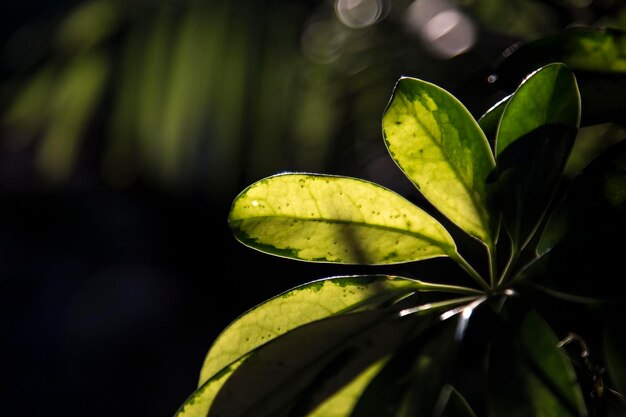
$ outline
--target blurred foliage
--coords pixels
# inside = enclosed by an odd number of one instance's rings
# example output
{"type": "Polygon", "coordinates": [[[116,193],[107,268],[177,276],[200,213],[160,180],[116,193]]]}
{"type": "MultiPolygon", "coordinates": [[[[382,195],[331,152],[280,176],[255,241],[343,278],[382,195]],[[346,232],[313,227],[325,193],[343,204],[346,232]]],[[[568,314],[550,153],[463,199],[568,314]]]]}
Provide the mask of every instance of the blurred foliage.
{"type": "Polygon", "coordinates": [[[388,99],[388,91],[399,75],[418,76],[448,88],[479,115],[501,94],[487,83],[485,69],[513,42],[535,39],[574,25],[602,25],[625,27],[626,9],[620,2],[607,0],[499,1],[472,0],[446,1],[423,0],[299,1],[287,0],[239,1],[92,0],[60,4],[46,17],[23,22],[4,43],[1,97],[0,180],[4,187],[42,187],[103,182],[122,189],[141,181],[172,190],[200,189],[210,194],[230,198],[235,191],[256,178],[291,169],[365,175],[369,179],[389,184],[391,174],[380,161],[387,151],[381,146],[379,119],[388,99]]]}

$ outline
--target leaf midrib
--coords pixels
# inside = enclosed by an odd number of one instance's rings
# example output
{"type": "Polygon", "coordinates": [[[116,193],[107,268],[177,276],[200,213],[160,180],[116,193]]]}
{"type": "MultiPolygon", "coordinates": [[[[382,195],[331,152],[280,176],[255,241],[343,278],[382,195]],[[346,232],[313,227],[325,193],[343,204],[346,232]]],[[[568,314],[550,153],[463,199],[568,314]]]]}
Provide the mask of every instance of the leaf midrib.
{"type": "MultiPolygon", "coordinates": [[[[454,248],[454,246],[449,243],[430,238],[423,234],[410,231],[410,230],[391,227],[373,223],[350,221],[346,220],[319,218],[321,217],[312,218],[293,216],[257,216],[233,220],[231,220],[231,223],[241,223],[248,220],[277,219],[286,220],[295,220],[309,222],[320,222],[333,224],[352,225],[367,227],[374,229],[399,233],[419,238],[420,239],[431,243],[438,244],[435,246],[454,248]]],[[[453,253],[455,250],[450,251],[446,250],[445,253],[453,253]]]]}
{"type": "MultiPolygon", "coordinates": [[[[443,144],[438,143],[434,135],[419,118],[414,108],[411,104],[408,98],[404,92],[401,92],[403,101],[415,120],[422,128],[426,132],[428,137],[430,137],[431,141],[442,153],[446,158],[446,162],[450,160],[450,159],[443,144]]],[[[457,168],[448,162],[447,164],[451,169],[454,174],[460,181],[466,193],[474,205],[474,210],[478,215],[478,216],[481,221],[483,228],[488,224],[488,219],[485,218],[477,208],[481,206],[474,195],[471,191],[469,185],[465,183],[457,168]]]]}

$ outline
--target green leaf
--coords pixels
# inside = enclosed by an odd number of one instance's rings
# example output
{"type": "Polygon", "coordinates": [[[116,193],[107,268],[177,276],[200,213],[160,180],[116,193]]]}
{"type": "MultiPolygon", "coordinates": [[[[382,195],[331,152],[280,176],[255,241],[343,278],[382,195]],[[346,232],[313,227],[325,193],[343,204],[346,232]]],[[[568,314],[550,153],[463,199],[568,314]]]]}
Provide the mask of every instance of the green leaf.
{"type": "Polygon", "coordinates": [[[227,416],[232,417],[241,417],[253,415],[257,417],[302,416],[307,415],[369,368],[410,339],[415,331],[415,316],[400,317],[396,311],[375,310],[335,316],[304,325],[257,349],[233,374],[226,382],[212,404],[207,417],[227,416]]]}
{"type": "Polygon", "coordinates": [[[238,240],[251,247],[270,254],[314,262],[357,264],[389,264],[411,262],[435,257],[456,255],[456,246],[451,236],[437,220],[395,192],[373,183],[358,179],[337,176],[291,173],[269,177],[252,184],[235,199],[229,215],[229,224],[238,240]]]}
{"type": "Polygon", "coordinates": [[[476,417],[476,415],[464,397],[452,386],[447,386],[442,393],[443,399],[443,411],[436,417],[476,417]]]}
{"type": "Polygon", "coordinates": [[[176,412],[175,417],[206,417],[207,413],[220,389],[232,374],[249,356],[243,356],[223,369],[200,385],[198,389],[192,393],[176,412]]]}
{"type": "Polygon", "coordinates": [[[398,82],[383,117],[383,133],[389,152],[397,164],[420,191],[440,212],[466,232],[482,241],[491,249],[496,235],[498,217],[491,206],[486,184],[486,180],[495,165],[489,145],[483,132],[467,109],[452,95],[439,87],[418,79],[403,77],[398,82]]]}
{"type": "Polygon", "coordinates": [[[504,110],[497,134],[496,151],[496,159],[510,145],[518,139],[545,125],[563,125],[578,128],[580,117],[580,98],[574,74],[563,63],[555,63],[544,66],[529,76],[518,88],[509,100],[504,110]]]}
{"type": "Polygon", "coordinates": [[[580,118],[580,98],[574,74],[562,64],[549,64],[533,74],[519,87],[510,99],[502,115],[496,139],[497,179],[498,196],[503,214],[504,222],[516,248],[523,248],[537,228],[554,196],[576,136],[580,118]]]}
{"type": "Polygon", "coordinates": [[[490,389],[490,401],[493,408],[493,415],[512,417],[582,417],[587,415],[583,396],[573,366],[564,353],[557,347],[559,340],[548,325],[536,311],[530,311],[521,321],[519,326],[515,323],[506,323],[494,340],[489,352],[488,373],[488,381],[490,389]]]}
{"type": "Polygon", "coordinates": [[[320,405],[312,412],[307,415],[307,417],[344,417],[349,416],[358,400],[361,396],[368,385],[384,365],[389,358],[383,358],[369,367],[359,375],[351,382],[338,392],[320,405]]]}
{"type": "Polygon", "coordinates": [[[490,108],[480,117],[478,121],[479,125],[490,142],[495,144],[495,141],[498,128],[502,115],[507,104],[512,95],[509,95],[501,100],[495,104],[490,108]]]}
{"type": "Polygon", "coordinates": [[[475,290],[452,286],[433,284],[401,277],[384,275],[373,275],[369,276],[344,276],[322,279],[298,286],[272,298],[249,310],[234,321],[218,336],[206,356],[200,374],[199,386],[234,361],[247,354],[262,345],[302,325],[331,316],[359,310],[372,309],[398,298],[417,291],[441,291],[449,293],[475,293],[475,290]]]}

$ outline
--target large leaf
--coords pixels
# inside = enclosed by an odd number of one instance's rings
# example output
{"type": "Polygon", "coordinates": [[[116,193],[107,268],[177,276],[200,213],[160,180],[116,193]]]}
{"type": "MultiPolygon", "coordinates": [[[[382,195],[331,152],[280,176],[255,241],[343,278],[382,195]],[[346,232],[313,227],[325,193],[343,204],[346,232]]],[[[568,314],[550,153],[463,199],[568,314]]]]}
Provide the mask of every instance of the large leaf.
{"type": "Polygon", "coordinates": [[[583,28],[578,27],[569,29],[553,35],[509,47],[495,66],[496,85],[507,91],[513,91],[526,76],[543,66],[555,62],[563,62],[576,74],[584,105],[582,109],[581,126],[610,122],[625,123],[626,119],[624,111],[626,104],[626,32],[617,29],[590,27],[583,28]]]}
{"type": "Polygon", "coordinates": [[[204,361],[200,375],[199,386],[234,361],[258,347],[291,330],[304,324],[330,316],[358,310],[371,309],[396,298],[418,291],[428,291],[437,290],[449,292],[463,291],[457,287],[433,284],[401,277],[384,275],[371,276],[342,276],[323,279],[298,286],[268,300],[251,309],[232,322],[215,340],[204,361]]]}
{"type": "Polygon", "coordinates": [[[449,219],[469,234],[479,239],[491,248],[495,239],[498,218],[492,209],[486,183],[487,178],[495,166],[494,159],[485,135],[467,109],[452,95],[439,87],[418,79],[403,77],[398,82],[383,117],[383,133],[389,152],[398,165],[426,198],[449,219]]]}
{"type": "MultiPolygon", "coordinates": [[[[178,412],[179,417],[205,416],[219,391],[235,369],[257,349],[262,346],[300,326],[332,316],[376,309],[418,291],[422,294],[431,293],[451,294],[455,293],[466,294],[478,293],[478,291],[461,287],[433,284],[401,277],[382,275],[371,276],[346,276],[326,278],[298,286],[272,298],[249,310],[228,326],[214,342],[205,359],[200,375],[199,387],[188,399],[178,412]]],[[[333,403],[345,406],[359,385],[356,380],[352,389],[347,389],[333,403]]],[[[411,297],[406,302],[413,302],[411,297]]]]}
{"type": "Polygon", "coordinates": [[[232,374],[249,356],[246,355],[235,361],[207,380],[196,389],[177,410],[175,417],[206,417],[207,413],[220,389],[232,374]]]}
{"type": "Polygon", "coordinates": [[[548,325],[536,311],[530,311],[522,320],[519,326],[515,323],[507,323],[494,340],[489,352],[488,379],[490,390],[490,401],[493,408],[493,415],[512,417],[586,417],[586,408],[573,366],[564,353],[558,347],[559,340],[548,325]]]}
{"type": "Polygon", "coordinates": [[[575,139],[580,119],[580,99],[574,74],[562,64],[549,64],[533,74],[519,87],[510,99],[503,112],[497,133],[496,146],[498,194],[505,223],[516,248],[523,247],[534,232],[553,198],[575,139]]]}
{"type": "Polygon", "coordinates": [[[251,247],[272,254],[306,261],[357,264],[388,264],[408,262],[443,256],[456,256],[456,246],[450,235],[440,223],[427,213],[395,192],[373,183],[358,179],[336,176],[292,173],[273,176],[256,182],[243,191],[235,200],[229,215],[229,224],[238,240],[251,247]]]}
{"type": "Polygon", "coordinates": [[[224,416],[241,417],[253,415],[257,417],[275,417],[293,415],[307,415],[369,368],[410,339],[415,332],[423,331],[423,321],[430,323],[438,316],[410,316],[400,317],[397,312],[376,310],[331,317],[304,325],[257,349],[233,374],[226,382],[215,399],[209,411],[208,417],[224,416]]]}

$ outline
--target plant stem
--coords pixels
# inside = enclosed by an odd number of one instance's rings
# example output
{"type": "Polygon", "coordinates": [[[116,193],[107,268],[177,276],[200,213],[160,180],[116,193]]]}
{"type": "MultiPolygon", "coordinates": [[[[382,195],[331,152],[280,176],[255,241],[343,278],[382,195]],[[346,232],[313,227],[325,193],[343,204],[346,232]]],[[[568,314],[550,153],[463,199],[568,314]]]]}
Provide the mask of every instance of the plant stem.
{"type": "Polygon", "coordinates": [[[496,278],[497,270],[497,263],[496,261],[497,257],[496,250],[496,246],[492,244],[493,245],[487,246],[487,250],[489,266],[489,275],[491,288],[495,288],[494,283],[496,278]]]}
{"type": "Polygon", "coordinates": [[[452,257],[481,287],[484,291],[489,292],[491,291],[491,288],[480,274],[458,253],[455,253],[452,257]]]}
{"type": "Polygon", "coordinates": [[[499,287],[504,281],[507,277],[510,272],[510,268],[515,262],[519,256],[519,251],[516,246],[512,238],[511,239],[511,248],[510,255],[505,266],[504,267],[497,283],[496,287],[499,287]]]}

